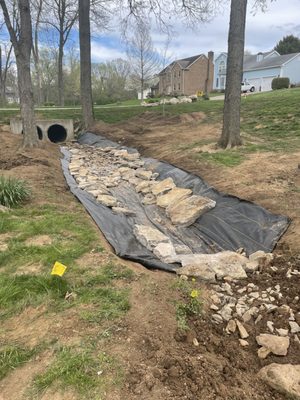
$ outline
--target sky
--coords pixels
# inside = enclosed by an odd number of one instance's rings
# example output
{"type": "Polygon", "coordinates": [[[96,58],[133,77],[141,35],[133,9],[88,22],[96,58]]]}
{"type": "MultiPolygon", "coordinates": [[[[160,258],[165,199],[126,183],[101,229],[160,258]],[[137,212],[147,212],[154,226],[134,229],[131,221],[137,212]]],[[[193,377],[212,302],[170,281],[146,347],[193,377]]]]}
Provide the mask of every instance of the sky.
{"type": "MultiPolygon", "coordinates": [[[[281,39],[285,36],[291,34],[300,37],[300,0],[276,0],[269,2],[268,9],[264,12],[258,11],[254,16],[251,7],[251,1],[249,0],[246,29],[245,48],[253,54],[271,50],[277,43],[281,39]]],[[[184,24],[176,22],[176,34],[172,36],[172,39],[168,49],[168,55],[170,60],[183,58],[207,52],[211,50],[216,54],[227,51],[227,41],[229,22],[229,5],[222,10],[222,15],[218,15],[209,23],[200,23],[196,30],[187,29],[184,24]]],[[[98,36],[93,36],[92,43],[92,58],[94,62],[99,62],[106,61],[120,57],[126,59],[126,52],[125,47],[117,33],[112,31],[108,34],[102,34],[98,36]]],[[[166,37],[156,29],[153,29],[152,38],[155,47],[159,52],[164,46],[166,37]]]]}

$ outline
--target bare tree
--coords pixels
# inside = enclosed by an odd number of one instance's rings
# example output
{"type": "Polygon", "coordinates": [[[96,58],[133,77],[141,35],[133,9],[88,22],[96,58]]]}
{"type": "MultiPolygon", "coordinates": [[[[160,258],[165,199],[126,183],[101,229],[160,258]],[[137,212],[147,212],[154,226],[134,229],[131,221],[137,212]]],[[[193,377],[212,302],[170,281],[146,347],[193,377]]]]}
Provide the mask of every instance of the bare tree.
{"type": "Polygon", "coordinates": [[[149,28],[145,23],[138,23],[134,31],[133,36],[128,40],[127,47],[127,55],[131,66],[132,72],[132,77],[134,81],[138,83],[141,93],[141,99],[143,102],[145,85],[158,71],[157,70],[160,64],[157,52],[154,50],[149,28]]]}
{"type": "Polygon", "coordinates": [[[45,4],[42,21],[51,27],[57,32],[58,36],[58,77],[57,81],[58,87],[58,102],[60,106],[64,106],[64,80],[63,69],[64,47],[69,38],[72,29],[77,20],[78,16],[78,0],[45,0],[45,4]]]}
{"type": "Polygon", "coordinates": [[[40,106],[42,103],[42,98],[41,75],[40,61],[39,48],[39,34],[41,23],[44,0],[31,0],[32,7],[33,13],[32,12],[33,28],[33,43],[32,52],[34,63],[37,91],[37,102],[40,106]]]}
{"type": "Polygon", "coordinates": [[[12,44],[6,44],[6,43],[2,45],[0,43],[0,104],[5,104],[6,102],[6,93],[7,85],[6,87],[8,73],[10,69],[13,62],[11,59],[12,49],[12,44]]]}
{"type": "Polygon", "coordinates": [[[91,76],[91,47],[90,24],[90,0],[79,0],[79,30],[80,52],[80,62],[81,99],[83,116],[83,120],[85,129],[88,129],[92,125],[94,120],[93,109],[92,91],[91,76]]]}
{"type": "Polygon", "coordinates": [[[32,27],[29,0],[18,0],[17,5],[19,16],[19,22],[16,29],[14,28],[12,19],[5,0],[0,0],[0,4],[3,14],[6,26],[8,30],[15,54],[18,74],[18,84],[20,100],[21,115],[23,126],[23,147],[34,147],[39,145],[38,137],[35,124],[34,111],[34,103],[32,87],[30,64],[30,59],[32,47],[32,27]]]}

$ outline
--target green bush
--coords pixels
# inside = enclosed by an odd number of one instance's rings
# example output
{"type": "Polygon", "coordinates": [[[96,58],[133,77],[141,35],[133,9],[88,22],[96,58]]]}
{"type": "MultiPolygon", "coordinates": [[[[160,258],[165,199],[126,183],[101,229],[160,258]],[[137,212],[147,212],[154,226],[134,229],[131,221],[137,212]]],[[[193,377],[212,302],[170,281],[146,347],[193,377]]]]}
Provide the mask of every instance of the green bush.
{"type": "Polygon", "coordinates": [[[272,89],[275,90],[287,88],[289,88],[290,81],[289,78],[281,77],[277,77],[279,78],[274,78],[272,81],[272,89]]]}
{"type": "Polygon", "coordinates": [[[15,207],[24,202],[30,198],[30,190],[25,182],[15,178],[0,176],[0,204],[7,207],[12,208],[10,207],[15,207]]]}

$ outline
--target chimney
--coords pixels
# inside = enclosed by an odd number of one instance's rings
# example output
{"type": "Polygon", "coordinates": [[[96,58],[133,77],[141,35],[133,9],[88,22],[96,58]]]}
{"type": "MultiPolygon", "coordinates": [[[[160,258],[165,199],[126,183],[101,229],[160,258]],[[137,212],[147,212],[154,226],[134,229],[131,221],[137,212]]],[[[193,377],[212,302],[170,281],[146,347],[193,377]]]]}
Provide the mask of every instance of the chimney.
{"type": "Polygon", "coordinates": [[[208,54],[208,58],[213,64],[214,58],[214,52],[213,51],[209,51],[208,54]]]}
{"type": "Polygon", "coordinates": [[[208,93],[209,92],[212,90],[212,86],[214,70],[214,63],[213,65],[214,57],[214,52],[209,50],[208,55],[207,70],[207,74],[205,82],[205,93],[207,97],[208,93]]]}

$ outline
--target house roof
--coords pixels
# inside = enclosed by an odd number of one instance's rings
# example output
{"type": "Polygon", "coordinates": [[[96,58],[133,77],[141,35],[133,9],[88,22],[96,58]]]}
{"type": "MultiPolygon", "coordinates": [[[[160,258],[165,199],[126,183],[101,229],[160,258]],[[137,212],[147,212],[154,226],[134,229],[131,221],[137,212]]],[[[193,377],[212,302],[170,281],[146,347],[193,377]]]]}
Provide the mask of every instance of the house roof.
{"type": "Polygon", "coordinates": [[[167,70],[172,69],[172,67],[176,64],[180,64],[178,65],[182,68],[180,69],[186,69],[192,64],[199,58],[202,56],[204,56],[203,54],[199,54],[194,56],[182,59],[176,60],[174,61],[161,71],[159,74],[162,74],[166,72],[167,70]]]}
{"type": "Polygon", "coordinates": [[[276,55],[271,57],[267,57],[266,54],[270,54],[270,52],[268,53],[261,53],[265,56],[264,57],[261,61],[257,61],[257,55],[248,55],[244,57],[244,61],[243,70],[246,71],[263,69],[268,68],[280,67],[286,63],[290,61],[298,55],[300,55],[300,53],[295,53],[283,55],[276,55]]]}

